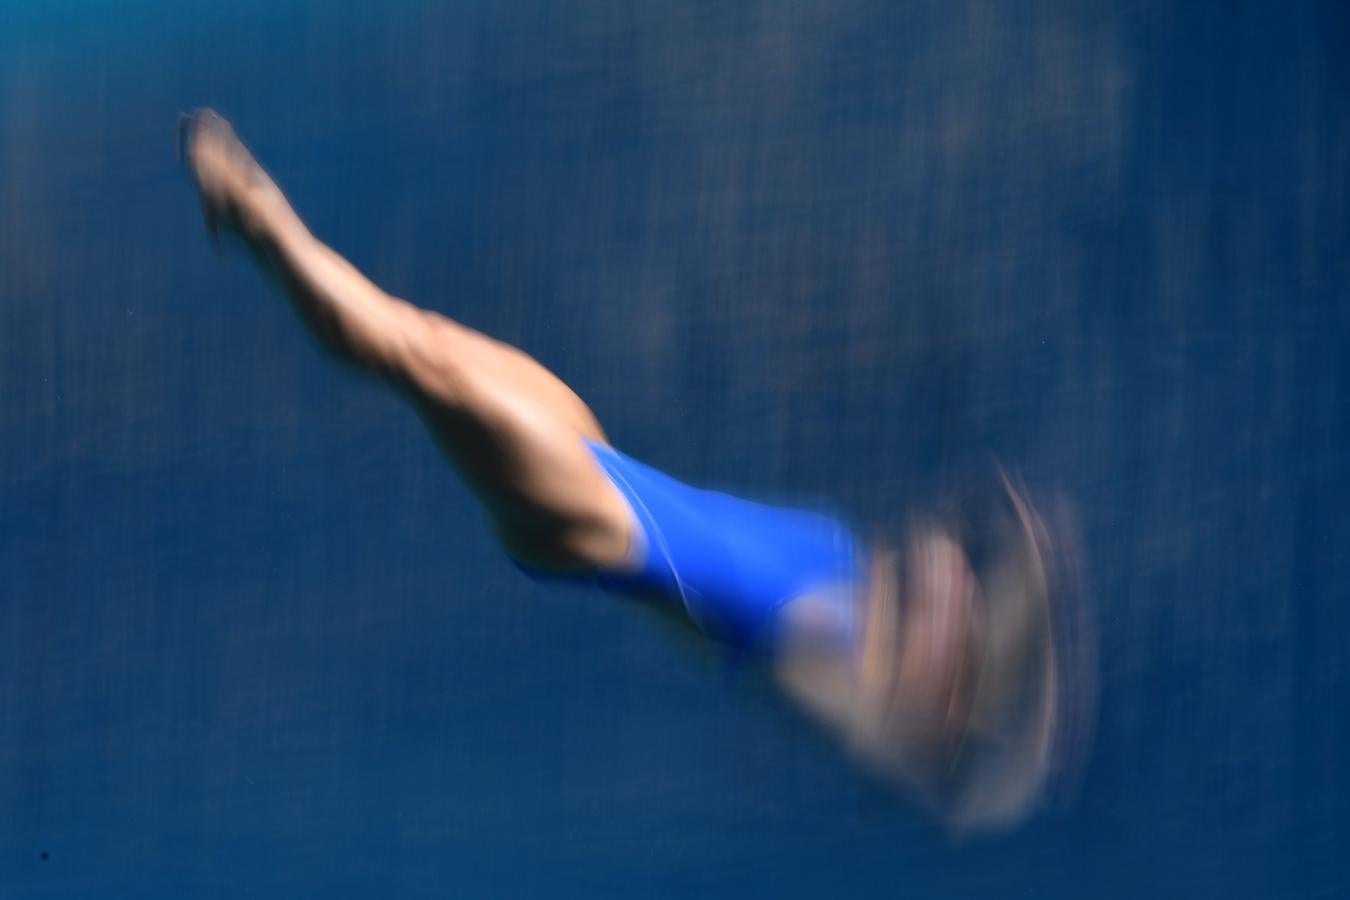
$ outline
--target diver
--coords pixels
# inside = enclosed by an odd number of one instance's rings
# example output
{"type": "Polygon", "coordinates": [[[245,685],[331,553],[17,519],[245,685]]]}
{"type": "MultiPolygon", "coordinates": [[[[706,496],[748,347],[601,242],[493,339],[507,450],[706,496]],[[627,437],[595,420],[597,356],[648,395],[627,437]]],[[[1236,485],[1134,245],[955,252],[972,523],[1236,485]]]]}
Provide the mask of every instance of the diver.
{"type": "Polygon", "coordinates": [[[221,115],[202,109],[179,120],[179,152],[196,182],[208,231],[240,238],[263,270],[276,281],[309,327],[336,356],[377,376],[411,400],[459,476],[481,504],[492,531],[510,558],[533,578],[586,579],[605,589],[662,604],[708,637],[763,661],[785,694],[839,737],[872,770],[905,787],[943,821],[958,828],[1011,824],[1042,799],[1082,737],[1078,702],[1092,673],[1070,659],[1083,630],[1065,618],[1071,561],[1023,492],[1004,476],[972,527],[916,519],[900,547],[868,546],[846,524],[821,514],[769,506],[689,486],[623,454],[610,444],[594,414],[575,392],[525,352],[388,294],[313,235],[221,115]]]}

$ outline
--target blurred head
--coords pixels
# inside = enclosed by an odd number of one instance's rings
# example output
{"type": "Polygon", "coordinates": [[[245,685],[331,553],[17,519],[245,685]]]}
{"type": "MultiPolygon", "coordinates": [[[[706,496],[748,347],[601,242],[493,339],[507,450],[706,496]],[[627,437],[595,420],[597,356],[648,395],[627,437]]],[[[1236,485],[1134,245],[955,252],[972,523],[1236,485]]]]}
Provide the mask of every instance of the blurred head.
{"type": "Polygon", "coordinates": [[[1081,613],[1067,527],[1050,529],[1005,475],[992,502],[976,505],[946,523],[915,521],[899,550],[878,553],[874,559],[870,594],[862,617],[855,712],[849,735],[858,754],[874,769],[911,790],[945,822],[958,830],[1012,825],[1039,803],[1082,753],[1084,716],[1091,711],[1092,666],[1083,664],[1087,631],[1073,619],[1081,613]]]}

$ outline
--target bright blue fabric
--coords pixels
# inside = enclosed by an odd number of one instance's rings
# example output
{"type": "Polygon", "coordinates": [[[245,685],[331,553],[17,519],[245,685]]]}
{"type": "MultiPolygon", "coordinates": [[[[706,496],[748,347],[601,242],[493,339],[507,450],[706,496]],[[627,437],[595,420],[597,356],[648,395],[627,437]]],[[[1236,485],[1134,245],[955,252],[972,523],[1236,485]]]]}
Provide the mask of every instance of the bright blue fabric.
{"type": "Polygon", "coordinates": [[[587,442],[596,460],[628,502],[639,526],[643,552],[633,572],[607,570],[592,576],[601,586],[623,592],[664,597],[683,606],[694,623],[710,635],[738,647],[769,647],[774,639],[772,621],[783,604],[802,595],[832,591],[851,604],[851,589],[863,571],[864,552],[848,528],[833,518],[814,513],[759,504],[719,492],[691,487],[606,445],[587,442]]]}

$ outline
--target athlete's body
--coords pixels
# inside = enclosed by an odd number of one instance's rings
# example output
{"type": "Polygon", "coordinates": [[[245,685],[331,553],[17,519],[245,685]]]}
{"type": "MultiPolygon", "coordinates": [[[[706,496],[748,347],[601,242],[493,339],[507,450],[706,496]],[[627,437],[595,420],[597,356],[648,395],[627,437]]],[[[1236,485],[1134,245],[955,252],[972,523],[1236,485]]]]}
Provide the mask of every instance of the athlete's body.
{"type": "Polygon", "coordinates": [[[338,356],[381,377],[410,397],[461,477],[480,501],[501,544],[528,571],[597,578],[605,585],[676,595],[693,622],[718,638],[763,651],[787,694],[840,733],[867,759],[932,802],[949,821],[1008,821],[1032,802],[1045,780],[1054,721],[1055,660],[1046,645],[1045,573],[1039,561],[1040,522],[1014,491],[1009,493],[1014,550],[981,583],[960,543],[936,525],[914,529],[901,554],[863,549],[839,523],[690,489],[614,451],[591,410],[567,385],[522,351],[385,293],[310,233],[281,192],[218,115],[206,110],[183,118],[180,148],[197,183],[209,230],[238,235],[316,333],[338,356]],[[758,579],[792,586],[793,597],[735,583],[703,555],[704,574],[681,572],[686,560],[704,552],[695,534],[680,548],[677,530],[696,531],[722,525],[767,529],[758,544],[738,549],[738,535],[728,534],[727,565],[747,565],[758,579]],[[973,770],[961,753],[973,734],[1018,744],[1015,751],[990,751],[1002,775],[973,770]],[[1017,599],[1000,614],[981,599],[990,578],[1003,578],[1003,592],[1017,599]],[[797,558],[815,558],[814,570],[795,578],[779,541],[790,543],[797,558]],[[972,784],[992,778],[998,783],[972,794],[972,784]],[[1014,737],[1007,720],[1013,708],[1020,717],[1014,737]]]}

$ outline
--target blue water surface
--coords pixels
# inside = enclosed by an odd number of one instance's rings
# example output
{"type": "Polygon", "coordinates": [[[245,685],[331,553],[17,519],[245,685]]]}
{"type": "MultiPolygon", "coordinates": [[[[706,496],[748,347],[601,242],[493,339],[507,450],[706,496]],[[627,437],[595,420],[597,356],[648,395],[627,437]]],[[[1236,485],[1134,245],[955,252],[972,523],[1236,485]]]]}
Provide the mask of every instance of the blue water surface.
{"type": "Polygon", "coordinates": [[[1350,475],[1341,446],[1350,425],[1350,16],[1344,3],[988,2],[977,0],[742,2],[78,2],[11,0],[0,7],[0,897],[855,896],[859,897],[1346,897],[1350,475]],[[332,363],[237,251],[214,256],[173,147],[176,114],[203,104],[229,115],[316,231],[389,290],[524,347],[575,385],[625,451],[696,483],[843,510],[865,531],[891,534],[989,454],[1074,503],[1102,638],[1098,735],[1075,803],[1006,835],[956,843],[867,776],[762,686],[632,608],[596,593],[532,584],[510,567],[413,414],[374,383],[332,363]]]}

